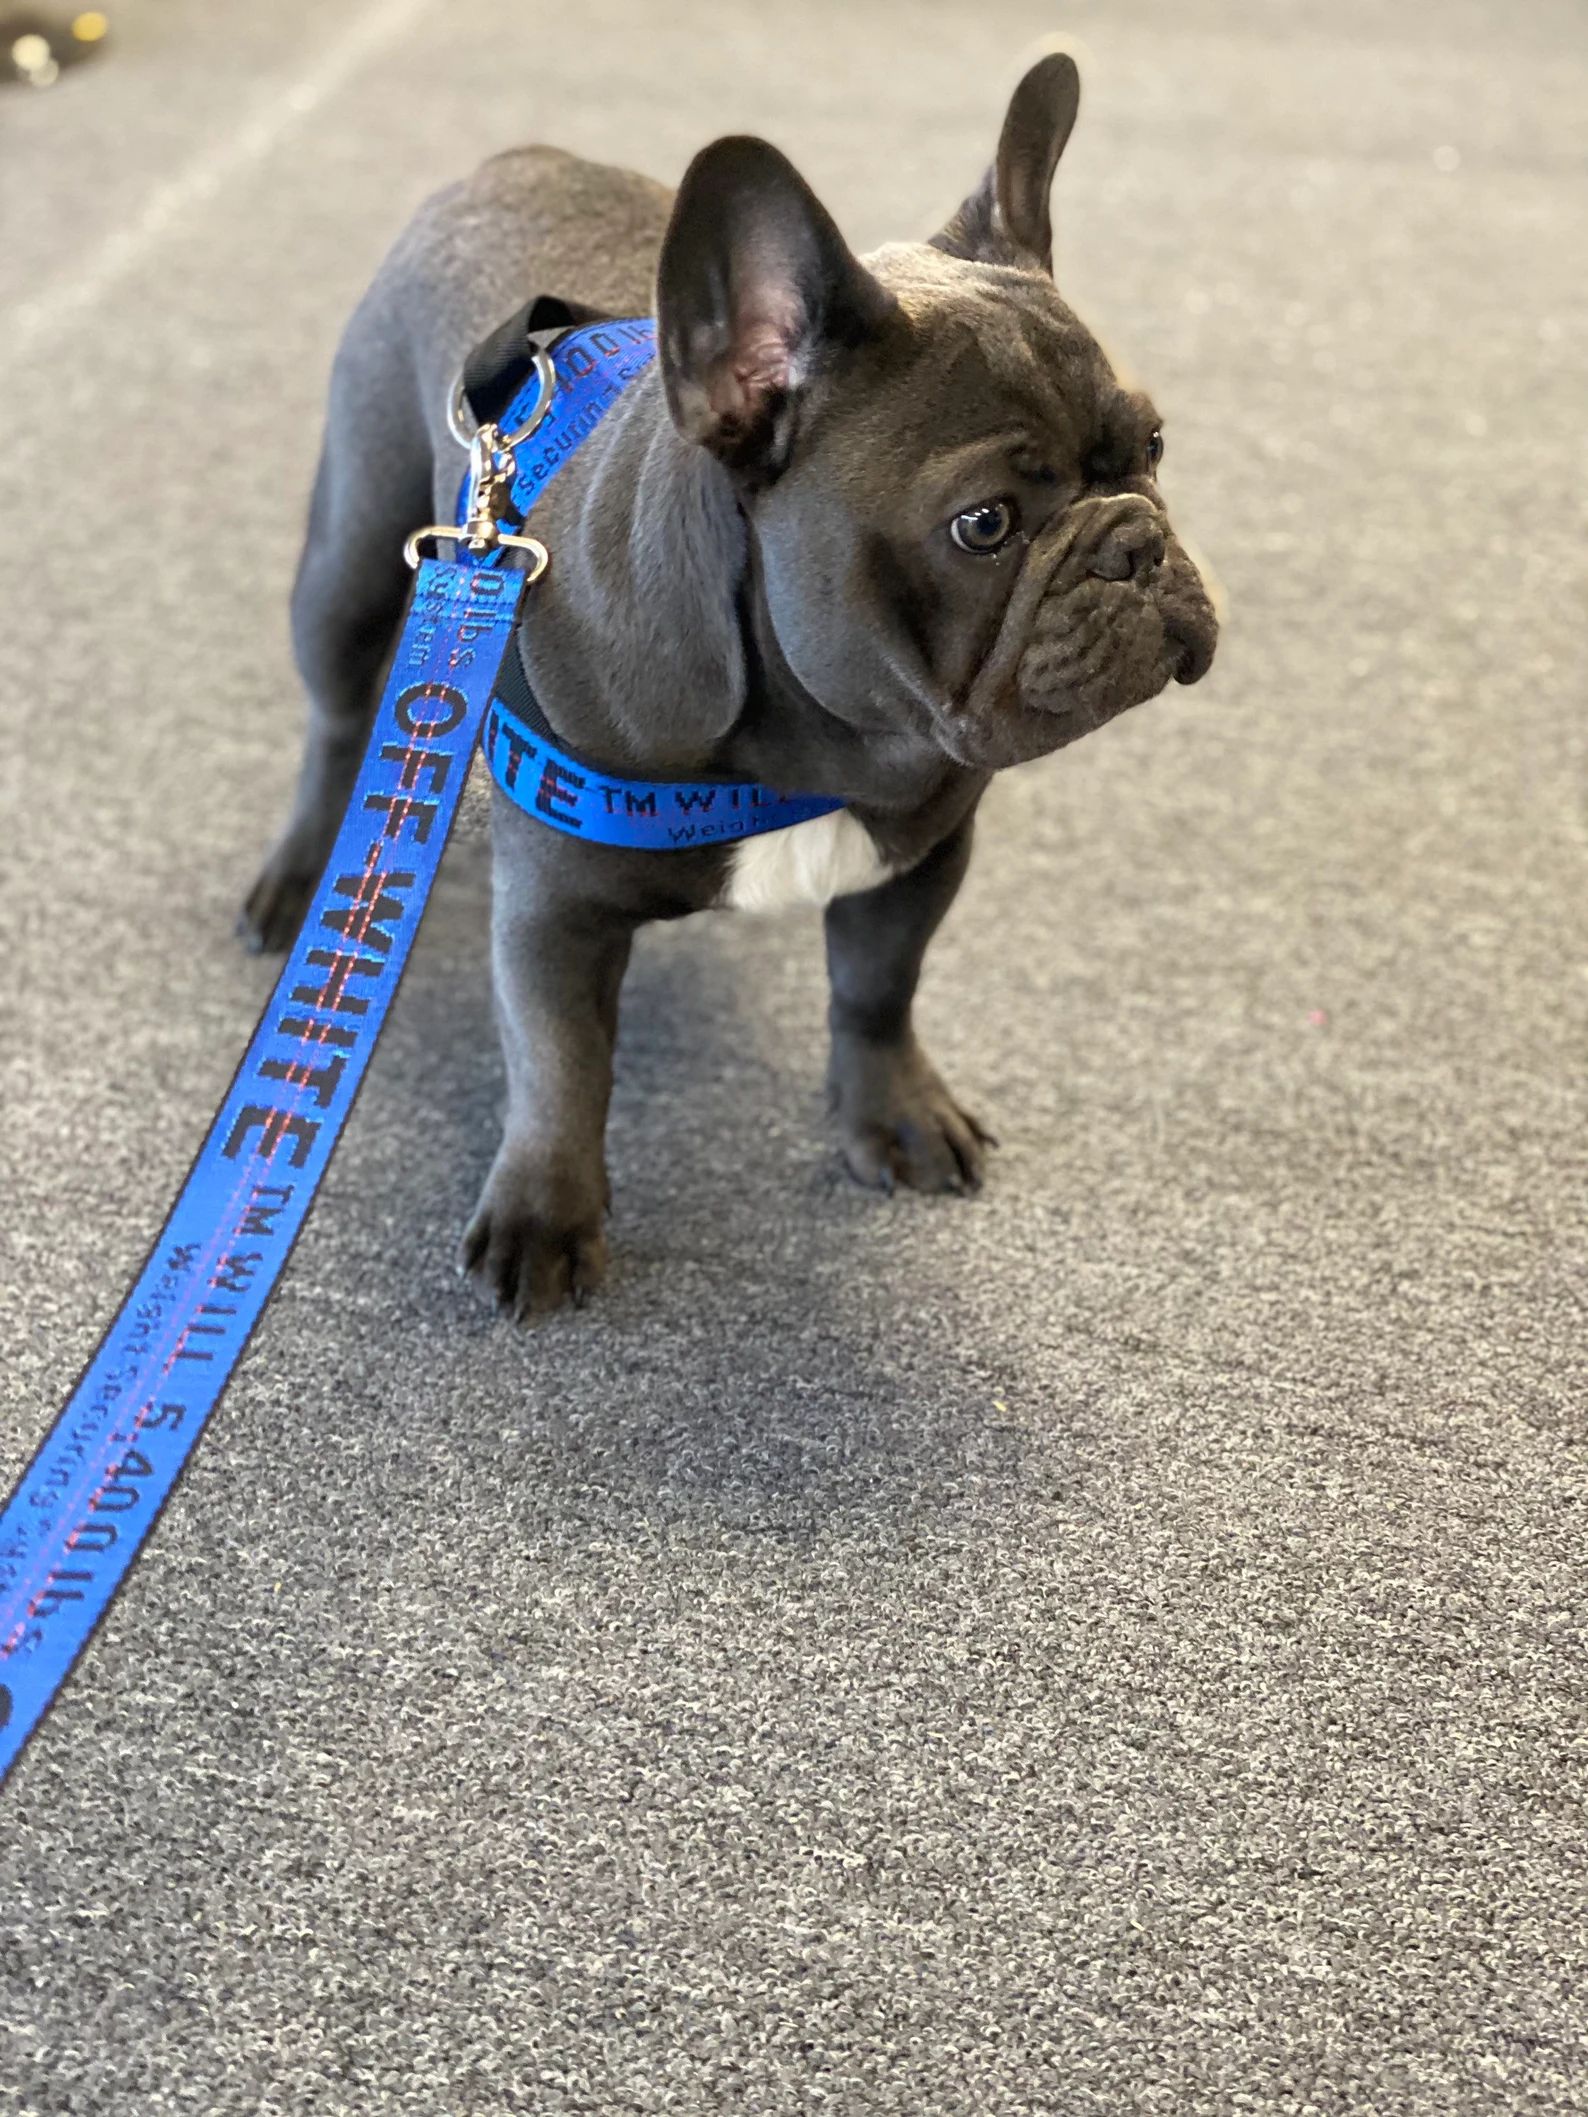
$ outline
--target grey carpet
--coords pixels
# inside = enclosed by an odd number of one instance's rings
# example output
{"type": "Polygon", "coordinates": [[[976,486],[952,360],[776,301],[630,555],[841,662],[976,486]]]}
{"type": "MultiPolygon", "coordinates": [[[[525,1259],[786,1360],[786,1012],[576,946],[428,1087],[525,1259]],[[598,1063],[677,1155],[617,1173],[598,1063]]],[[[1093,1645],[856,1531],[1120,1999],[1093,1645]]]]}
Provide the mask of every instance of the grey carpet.
{"type": "Polygon", "coordinates": [[[372,1081],[286,1283],[130,1588],[0,1802],[0,2110],[17,2114],[902,2113],[1524,2113],[1588,2109],[1588,1856],[1584,1855],[1585,909],[1583,136],[1588,30],[1574,0],[961,5],[843,0],[779,8],[122,0],[119,51],[46,95],[0,102],[3,1171],[0,1474],[23,1462],[139,1260],[270,980],[229,942],[231,912],[287,796],[299,723],[283,610],[329,351],[346,306],[414,201],[488,149],[537,135],[672,177],[707,135],[759,128],[791,149],[860,243],[926,229],[979,169],[1021,54],[1061,21],[1085,39],[1088,93],[1057,208],[1064,283],[1167,408],[1171,499],[1227,583],[1232,617],[1215,677],[1002,784],[922,1004],[939,1062],[1005,1142],[982,1200],[876,1202],[840,1181],[821,1128],[817,924],[701,922],[648,939],[631,980],[614,1136],[618,1271],[600,1308],[520,1339],[454,1279],[453,1244],[491,1154],[499,1081],[484,974],[484,847],[455,849],[372,1081]]]}

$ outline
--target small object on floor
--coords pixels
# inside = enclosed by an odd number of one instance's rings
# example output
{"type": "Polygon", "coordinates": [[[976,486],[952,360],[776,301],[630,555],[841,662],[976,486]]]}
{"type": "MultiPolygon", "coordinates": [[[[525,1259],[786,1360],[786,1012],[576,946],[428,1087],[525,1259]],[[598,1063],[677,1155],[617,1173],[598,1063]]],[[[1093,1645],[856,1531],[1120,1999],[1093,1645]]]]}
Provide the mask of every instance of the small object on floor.
{"type": "Polygon", "coordinates": [[[0,84],[45,89],[55,84],[63,69],[100,50],[110,27],[106,16],[98,10],[83,10],[72,14],[29,7],[25,8],[0,8],[0,84]]]}

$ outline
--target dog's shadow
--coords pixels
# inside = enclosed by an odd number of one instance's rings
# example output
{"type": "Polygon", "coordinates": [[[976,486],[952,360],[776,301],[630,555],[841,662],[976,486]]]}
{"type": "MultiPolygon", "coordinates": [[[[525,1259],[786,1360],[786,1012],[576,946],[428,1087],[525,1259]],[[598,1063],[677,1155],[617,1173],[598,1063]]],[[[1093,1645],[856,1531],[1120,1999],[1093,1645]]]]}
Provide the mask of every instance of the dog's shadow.
{"type": "Polygon", "coordinates": [[[357,1337],[379,1340],[378,1365],[341,1376],[339,1390],[368,1388],[371,1413],[466,1460],[459,1472],[497,1480],[510,1473],[504,1430],[551,1440],[568,1487],[627,1487],[637,1508],[665,1499],[771,1533],[814,1534],[847,1516],[905,1515],[939,1500],[972,1460],[1009,1469],[1021,1442],[1002,1420],[996,1353],[963,1327],[940,1241],[930,1244],[925,1284],[911,1242],[920,1217],[978,1210],[957,1200],[883,1199],[850,1183],[823,1123],[824,992],[819,925],[796,919],[734,935],[709,918],[643,934],[626,985],[608,1155],[614,1190],[612,1279],[592,1305],[525,1331],[500,1318],[456,1266],[458,1241],[498,1141],[503,1084],[489,985],[487,849],[465,840],[450,855],[375,1066],[294,1268],[295,1335],[336,1334],[338,1309],[357,1309],[357,1337]]]}

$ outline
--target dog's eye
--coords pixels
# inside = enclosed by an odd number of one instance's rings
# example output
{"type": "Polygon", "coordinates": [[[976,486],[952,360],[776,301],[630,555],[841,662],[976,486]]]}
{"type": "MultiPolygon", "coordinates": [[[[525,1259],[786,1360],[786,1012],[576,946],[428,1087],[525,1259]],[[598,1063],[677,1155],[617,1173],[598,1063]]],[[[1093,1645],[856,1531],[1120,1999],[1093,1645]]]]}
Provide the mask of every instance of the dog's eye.
{"type": "Polygon", "coordinates": [[[1149,475],[1155,474],[1164,454],[1164,439],[1161,429],[1154,428],[1148,440],[1146,450],[1149,475]]]}
{"type": "Polygon", "coordinates": [[[982,503],[959,513],[950,524],[950,536],[960,549],[973,555],[992,555],[999,551],[1017,532],[1019,520],[1015,506],[1006,499],[982,503]]]}

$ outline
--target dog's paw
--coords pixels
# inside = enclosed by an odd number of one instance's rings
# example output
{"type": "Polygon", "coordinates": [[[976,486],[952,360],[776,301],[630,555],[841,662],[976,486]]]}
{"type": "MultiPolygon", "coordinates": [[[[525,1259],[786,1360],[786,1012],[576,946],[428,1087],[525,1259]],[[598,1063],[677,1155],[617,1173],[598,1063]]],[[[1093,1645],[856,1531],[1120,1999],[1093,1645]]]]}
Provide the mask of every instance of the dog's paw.
{"type": "Polygon", "coordinates": [[[830,1101],[839,1125],[841,1146],[850,1175],[865,1186],[891,1191],[900,1183],[925,1192],[975,1193],[982,1185],[987,1149],[997,1142],[977,1118],[961,1107],[918,1046],[893,1048],[850,1045],[835,1050],[829,1081],[830,1101]]]}
{"type": "Polygon", "coordinates": [[[267,859],[242,906],[234,931],[250,953],[281,953],[290,946],[302,922],[323,863],[305,859],[285,843],[267,859]]]}
{"type": "Polygon", "coordinates": [[[589,1184],[539,1177],[503,1155],[493,1169],[462,1242],[459,1268],[474,1277],[514,1321],[534,1324],[567,1303],[580,1308],[605,1280],[608,1256],[603,1220],[604,1179],[595,1189],[594,1204],[589,1184]]]}

